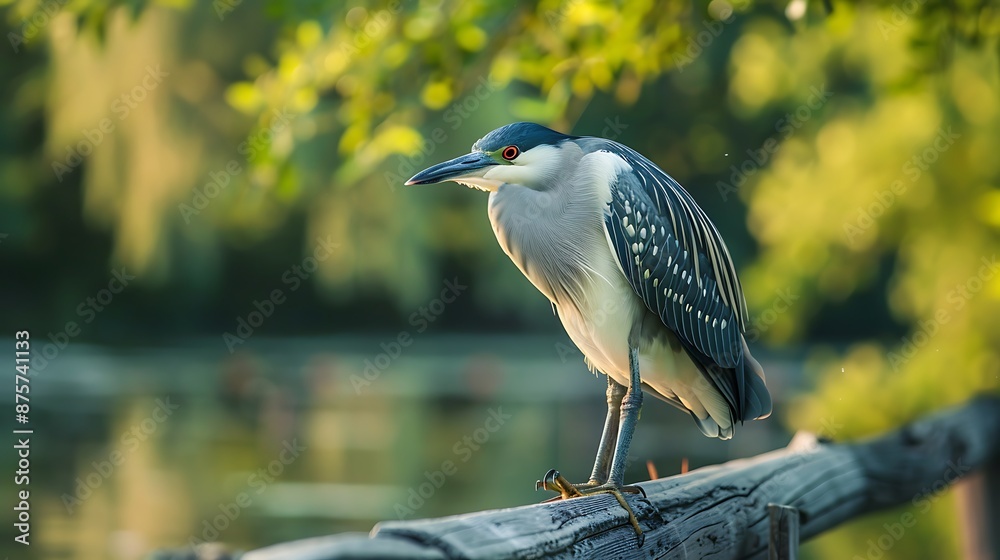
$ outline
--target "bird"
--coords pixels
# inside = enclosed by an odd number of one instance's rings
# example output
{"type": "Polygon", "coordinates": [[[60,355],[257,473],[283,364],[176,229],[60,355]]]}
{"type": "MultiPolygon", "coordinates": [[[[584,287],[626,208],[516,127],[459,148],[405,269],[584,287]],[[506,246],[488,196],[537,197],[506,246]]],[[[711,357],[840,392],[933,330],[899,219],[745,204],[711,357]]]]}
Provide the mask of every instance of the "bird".
{"type": "Polygon", "coordinates": [[[644,534],[622,493],[642,493],[641,487],[624,485],[625,464],[645,392],[688,413],[705,436],[731,439],[736,422],[766,418],[773,408],[762,368],[750,353],[745,336],[748,314],[743,292],[731,255],[717,228],[690,194],[679,183],[636,150],[605,138],[567,135],[535,123],[519,122],[496,128],[474,143],[471,152],[420,171],[404,184],[420,185],[450,181],[489,193],[488,215],[499,245],[528,280],[547,297],[573,343],[580,349],[590,370],[607,376],[607,414],[589,481],[574,485],[553,468],[535,486],[561,494],[553,499],[567,499],[596,494],[612,494],[625,509],[641,546],[644,534]]]}

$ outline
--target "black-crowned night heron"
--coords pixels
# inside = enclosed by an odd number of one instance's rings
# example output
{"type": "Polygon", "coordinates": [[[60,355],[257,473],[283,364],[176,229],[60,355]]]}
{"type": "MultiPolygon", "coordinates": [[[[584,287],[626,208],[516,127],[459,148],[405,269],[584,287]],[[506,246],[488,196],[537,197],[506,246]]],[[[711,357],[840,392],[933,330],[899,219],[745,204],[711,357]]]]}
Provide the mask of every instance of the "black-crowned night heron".
{"type": "Polygon", "coordinates": [[[622,144],[601,138],[568,136],[533,123],[515,123],[496,129],[475,143],[471,153],[429,168],[413,176],[406,185],[451,181],[490,192],[488,212],[498,243],[533,285],[548,297],[571,339],[581,350],[589,367],[608,376],[608,412],[591,478],[584,484],[572,484],[552,469],[538,485],[561,493],[563,499],[596,493],[612,493],[629,512],[630,521],[641,538],[638,522],[620,493],[642,491],[622,484],[626,461],[644,390],[689,413],[706,437],[732,438],[735,422],[766,417],[772,409],[762,369],[749,352],[744,336],[747,313],[742,289],[726,245],[712,222],[684,188],[642,155],[622,144]]]}

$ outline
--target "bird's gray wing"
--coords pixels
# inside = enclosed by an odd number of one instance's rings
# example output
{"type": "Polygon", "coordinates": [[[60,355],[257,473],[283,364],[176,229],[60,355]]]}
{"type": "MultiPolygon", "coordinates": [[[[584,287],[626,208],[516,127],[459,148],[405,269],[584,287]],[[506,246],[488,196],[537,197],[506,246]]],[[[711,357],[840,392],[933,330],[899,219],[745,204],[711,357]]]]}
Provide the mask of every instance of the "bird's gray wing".
{"type": "MultiPolygon", "coordinates": [[[[647,159],[628,147],[606,140],[601,148],[622,158],[626,164],[611,180],[611,200],[605,212],[605,225],[612,249],[628,281],[650,310],[657,314],[665,325],[675,332],[686,346],[697,351],[722,368],[736,368],[742,365],[746,308],[741,286],[728,250],[717,230],[691,196],[677,182],[647,159]]],[[[712,379],[733,404],[741,402],[744,391],[743,375],[736,375],[736,387],[721,379],[712,379]]]]}

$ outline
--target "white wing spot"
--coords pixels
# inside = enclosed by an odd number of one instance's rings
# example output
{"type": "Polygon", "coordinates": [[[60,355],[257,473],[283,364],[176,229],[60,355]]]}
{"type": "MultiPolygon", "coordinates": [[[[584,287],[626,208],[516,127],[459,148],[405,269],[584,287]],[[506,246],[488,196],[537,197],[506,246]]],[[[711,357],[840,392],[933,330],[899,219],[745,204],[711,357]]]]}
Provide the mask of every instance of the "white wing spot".
{"type": "Polygon", "coordinates": [[[629,236],[634,237],[636,232],[635,233],[635,229],[632,225],[628,225],[630,226],[627,226],[626,231],[628,232],[629,236]]]}
{"type": "Polygon", "coordinates": [[[658,251],[658,246],[653,245],[652,254],[655,257],[658,251]]]}
{"type": "Polygon", "coordinates": [[[642,239],[646,239],[647,235],[647,233],[646,228],[641,228],[639,232],[642,239]]]}

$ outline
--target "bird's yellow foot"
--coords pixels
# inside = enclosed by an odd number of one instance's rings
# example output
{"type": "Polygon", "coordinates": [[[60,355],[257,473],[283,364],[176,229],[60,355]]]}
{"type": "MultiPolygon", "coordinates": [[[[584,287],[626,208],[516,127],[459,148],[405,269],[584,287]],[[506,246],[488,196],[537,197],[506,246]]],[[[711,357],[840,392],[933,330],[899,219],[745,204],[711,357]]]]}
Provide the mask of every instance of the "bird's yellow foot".
{"type": "Polygon", "coordinates": [[[544,502],[549,502],[561,499],[566,499],[583,496],[583,491],[592,488],[599,486],[600,482],[592,479],[586,483],[574,484],[570,483],[555,469],[551,469],[544,474],[542,480],[536,481],[536,490],[548,490],[558,492],[561,496],[548,499],[544,502]]]}
{"type": "Polygon", "coordinates": [[[641,547],[644,541],[643,532],[631,507],[624,498],[623,493],[640,494],[646,497],[645,491],[640,486],[621,486],[610,482],[604,483],[594,480],[579,484],[573,484],[563,477],[560,472],[551,468],[544,476],[542,480],[536,481],[536,490],[543,489],[558,492],[560,496],[548,499],[543,502],[550,502],[562,499],[569,499],[588,495],[607,494],[614,496],[622,507],[628,512],[629,522],[632,526],[638,538],[638,546],[641,547]]]}

